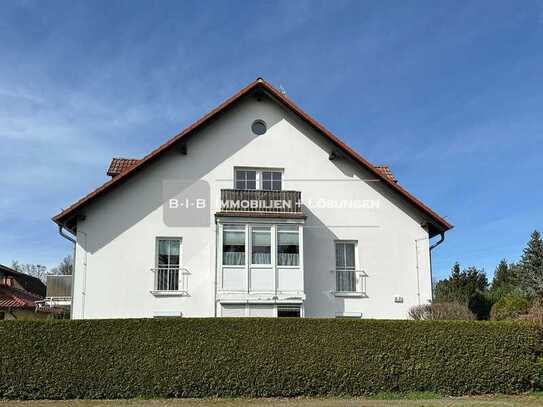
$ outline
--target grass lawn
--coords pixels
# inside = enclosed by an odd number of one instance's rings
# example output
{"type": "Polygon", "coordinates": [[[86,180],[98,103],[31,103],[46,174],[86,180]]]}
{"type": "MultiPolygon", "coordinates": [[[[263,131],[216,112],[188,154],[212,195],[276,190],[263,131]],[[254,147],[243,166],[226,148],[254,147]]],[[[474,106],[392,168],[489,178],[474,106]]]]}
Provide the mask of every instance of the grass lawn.
{"type": "Polygon", "coordinates": [[[111,407],[115,406],[126,407],[142,407],[146,406],[155,407],[233,407],[249,406],[256,407],[288,406],[297,407],[306,407],[381,406],[385,407],[390,406],[417,406],[421,407],[444,406],[493,406],[502,407],[543,406],[543,393],[535,393],[519,396],[482,396],[451,398],[446,398],[430,393],[400,395],[392,394],[384,394],[369,398],[344,399],[340,398],[334,398],[324,399],[320,398],[274,399],[174,399],[152,400],[86,400],[52,401],[0,401],[0,407],[111,407]]]}

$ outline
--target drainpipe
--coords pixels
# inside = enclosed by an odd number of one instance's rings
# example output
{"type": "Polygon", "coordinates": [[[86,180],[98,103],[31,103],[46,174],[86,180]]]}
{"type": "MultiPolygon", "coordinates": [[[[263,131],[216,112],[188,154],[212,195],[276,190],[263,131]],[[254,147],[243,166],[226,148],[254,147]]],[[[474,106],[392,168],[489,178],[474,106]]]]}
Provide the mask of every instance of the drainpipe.
{"type": "Polygon", "coordinates": [[[432,300],[434,299],[433,294],[433,280],[432,259],[432,250],[444,242],[445,238],[445,232],[440,232],[440,239],[436,242],[430,246],[429,250],[430,270],[430,275],[432,284],[431,285],[431,296],[432,300]]]}
{"type": "Polygon", "coordinates": [[[70,319],[73,319],[73,307],[75,279],[74,280],[75,272],[75,268],[76,262],[75,258],[76,252],[76,246],[77,242],[74,238],[64,232],[65,224],[59,224],[58,227],[59,234],[66,239],[73,243],[72,267],[72,271],[71,294],[70,317],[70,319]]]}

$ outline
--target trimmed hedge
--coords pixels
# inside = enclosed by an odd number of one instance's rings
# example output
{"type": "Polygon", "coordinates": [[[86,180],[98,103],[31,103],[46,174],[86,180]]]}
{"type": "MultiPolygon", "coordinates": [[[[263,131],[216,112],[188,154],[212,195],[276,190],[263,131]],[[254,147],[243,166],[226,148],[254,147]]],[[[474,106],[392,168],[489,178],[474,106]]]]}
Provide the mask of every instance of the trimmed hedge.
{"type": "Polygon", "coordinates": [[[17,399],[127,398],[142,397],[246,397],[347,395],[356,396],[384,392],[431,391],[453,395],[489,393],[516,393],[534,389],[540,381],[541,332],[537,326],[527,323],[494,322],[341,320],[325,319],[179,319],[59,321],[8,321],[0,323],[0,398],[17,399]]]}

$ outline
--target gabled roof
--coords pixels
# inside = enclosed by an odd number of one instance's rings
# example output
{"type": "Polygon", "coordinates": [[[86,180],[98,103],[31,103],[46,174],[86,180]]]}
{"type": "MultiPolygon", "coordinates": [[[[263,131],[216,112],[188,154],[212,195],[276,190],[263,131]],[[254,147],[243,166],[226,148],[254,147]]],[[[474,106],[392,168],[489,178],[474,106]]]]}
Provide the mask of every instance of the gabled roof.
{"type": "Polygon", "coordinates": [[[4,275],[13,277],[26,291],[31,293],[42,297],[46,295],[46,286],[39,278],[35,277],[19,272],[8,267],[0,264],[0,275],[4,275]]]}
{"type": "Polygon", "coordinates": [[[6,285],[0,285],[0,308],[11,308],[32,309],[36,309],[36,301],[42,300],[43,298],[39,296],[26,291],[21,290],[14,287],[4,286],[6,285]]]}
{"type": "Polygon", "coordinates": [[[66,226],[70,230],[75,231],[74,218],[80,209],[93,200],[107,192],[127,179],[153,161],[164,152],[199,128],[230,108],[245,95],[260,91],[271,97],[289,109],[330,141],[346,156],[362,167],[368,170],[378,179],[382,181],[429,217],[429,225],[431,235],[450,230],[453,226],[423,203],[404,189],[398,184],[340,140],[297,106],[281,92],[260,77],[255,80],[211,111],[203,116],[191,125],[143,158],[134,165],[105,183],[81,199],[52,218],[55,223],[66,226]]]}

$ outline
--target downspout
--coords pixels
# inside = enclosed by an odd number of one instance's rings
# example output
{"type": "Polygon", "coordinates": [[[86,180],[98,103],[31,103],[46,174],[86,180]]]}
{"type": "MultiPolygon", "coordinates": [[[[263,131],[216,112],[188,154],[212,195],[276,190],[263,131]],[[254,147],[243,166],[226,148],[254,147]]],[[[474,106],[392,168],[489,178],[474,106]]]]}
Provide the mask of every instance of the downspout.
{"type": "Polygon", "coordinates": [[[445,238],[445,232],[440,232],[440,239],[436,242],[430,246],[429,251],[430,263],[430,267],[431,287],[431,297],[433,301],[433,280],[432,259],[432,250],[444,242],[445,238]]]}
{"type": "Polygon", "coordinates": [[[73,310],[74,288],[74,283],[75,279],[74,278],[75,272],[76,258],[75,260],[76,250],[76,243],[77,245],[76,239],[73,238],[69,235],[64,232],[64,229],[65,225],[63,224],[59,224],[58,227],[59,234],[66,239],[73,243],[72,267],[72,273],[71,294],[70,317],[70,319],[73,319],[73,310]]]}

